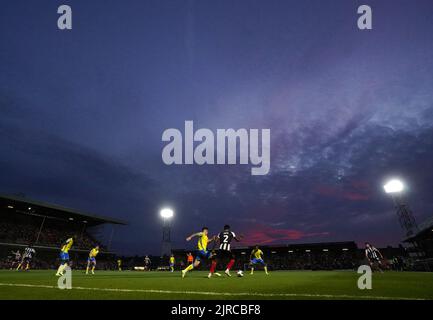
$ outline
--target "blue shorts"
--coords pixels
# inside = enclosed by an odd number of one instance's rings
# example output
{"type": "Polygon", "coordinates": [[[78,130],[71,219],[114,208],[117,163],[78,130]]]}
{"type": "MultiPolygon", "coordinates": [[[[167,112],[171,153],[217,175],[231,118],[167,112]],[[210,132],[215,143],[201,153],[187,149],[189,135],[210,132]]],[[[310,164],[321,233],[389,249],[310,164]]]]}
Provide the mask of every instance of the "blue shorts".
{"type": "Polygon", "coordinates": [[[174,264],[170,263],[170,267],[174,267],[174,264]]]}
{"type": "Polygon", "coordinates": [[[95,257],[88,257],[87,261],[92,263],[96,263],[96,261],[95,257]]]}
{"type": "Polygon", "coordinates": [[[69,261],[69,254],[65,252],[61,252],[60,254],[60,258],[62,262],[65,262],[69,261]]]}
{"type": "Polygon", "coordinates": [[[211,255],[211,252],[209,251],[201,250],[197,250],[196,255],[196,260],[200,261],[202,258],[207,259],[209,259],[211,255]]]}
{"type": "Polygon", "coordinates": [[[262,259],[255,258],[251,260],[251,264],[258,264],[265,265],[265,263],[263,259],[262,259]]]}

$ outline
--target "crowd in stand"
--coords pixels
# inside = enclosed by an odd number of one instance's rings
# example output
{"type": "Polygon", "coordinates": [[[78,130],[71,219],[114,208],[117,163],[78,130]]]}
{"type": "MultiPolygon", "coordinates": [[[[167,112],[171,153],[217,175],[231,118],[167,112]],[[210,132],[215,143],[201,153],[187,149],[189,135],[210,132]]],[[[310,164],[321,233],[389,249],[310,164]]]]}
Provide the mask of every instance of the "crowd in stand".
{"type": "Polygon", "coordinates": [[[7,243],[13,243],[29,245],[29,244],[53,247],[59,247],[64,240],[75,235],[75,240],[74,248],[79,249],[89,249],[94,246],[100,244],[87,233],[72,226],[68,228],[57,228],[44,225],[40,233],[40,226],[33,223],[22,223],[3,221],[0,224],[0,242],[7,243]]]}

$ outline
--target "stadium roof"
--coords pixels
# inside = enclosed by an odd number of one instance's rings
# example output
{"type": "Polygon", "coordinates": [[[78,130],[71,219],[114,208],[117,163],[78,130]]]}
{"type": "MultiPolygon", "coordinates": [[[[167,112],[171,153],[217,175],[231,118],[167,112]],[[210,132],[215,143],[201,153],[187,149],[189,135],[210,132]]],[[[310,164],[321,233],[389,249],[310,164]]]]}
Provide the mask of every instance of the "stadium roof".
{"type": "MultiPolygon", "coordinates": [[[[267,250],[286,251],[291,249],[295,250],[302,249],[300,250],[307,249],[329,249],[336,250],[334,249],[342,250],[340,249],[347,250],[357,250],[358,247],[355,241],[342,241],[338,242],[325,242],[305,243],[283,244],[259,245],[260,249],[267,250]]],[[[232,247],[232,250],[247,250],[251,249],[256,245],[245,245],[243,246],[238,246],[232,247]]],[[[192,251],[194,250],[188,249],[174,249],[173,251],[192,251]]]]}
{"type": "Polygon", "coordinates": [[[126,222],[118,219],[110,218],[96,215],[68,208],[53,204],[46,203],[29,199],[20,196],[0,195],[0,207],[15,210],[14,212],[31,214],[66,220],[80,222],[84,222],[90,225],[96,225],[106,223],[121,225],[126,225],[126,222]]]}
{"type": "Polygon", "coordinates": [[[419,230],[416,234],[406,238],[405,240],[404,238],[404,242],[410,242],[420,238],[431,237],[431,236],[433,233],[433,217],[430,218],[426,220],[418,226],[418,230],[419,230]]]}

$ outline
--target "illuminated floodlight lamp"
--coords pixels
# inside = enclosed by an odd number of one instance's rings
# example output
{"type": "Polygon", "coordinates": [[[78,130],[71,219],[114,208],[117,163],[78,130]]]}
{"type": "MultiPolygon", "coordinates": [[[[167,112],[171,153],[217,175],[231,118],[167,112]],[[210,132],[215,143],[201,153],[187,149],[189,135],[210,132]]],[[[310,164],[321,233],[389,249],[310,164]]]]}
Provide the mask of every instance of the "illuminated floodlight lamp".
{"type": "Polygon", "coordinates": [[[394,179],[392,180],[391,180],[384,185],[384,189],[386,193],[390,194],[391,193],[399,193],[403,191],[404,187],[403,183],[399,180],[398,179],[394,179]]]}
{"type": "Polygon", "coordinates": [[[160,216],[164,219],[171,219],[174,215],[174,213],[172,209],[168,208],[163,208],[160,212],[160,216]]]}

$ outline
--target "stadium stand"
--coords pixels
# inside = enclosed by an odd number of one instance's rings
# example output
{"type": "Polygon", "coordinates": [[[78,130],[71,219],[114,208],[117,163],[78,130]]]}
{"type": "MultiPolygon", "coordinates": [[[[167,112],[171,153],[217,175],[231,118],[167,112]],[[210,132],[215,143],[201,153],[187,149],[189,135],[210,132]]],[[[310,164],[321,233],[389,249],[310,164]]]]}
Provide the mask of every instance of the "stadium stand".
{"type": "Polygon", "coordinates": [[[104,224],[125,225],[125,222],[115,219],[101,217],[54,205],[31,200],[21,197],[0,195],[0,268],[9,268],[12,257],[11,251],[22,250],[30,244],[34,247],[37,253],[33,262],[33,268],[56,268],[59,249],[63,241],[73,236],[76,242],[71,252],[72,260],[75,267],[80,267],[84,264],[89,250],[98,244],[101,248],[100,258],[98,262],[98,268],[115,268],[114,254],[92,236],[92,230],[104,224]]]}
{"type": "MultiPolygon", "coordinates": [[[[318,243],[300,244],[294,244],[274,246],[259,246],[264,253],[265,260],[270,270],[353,270],[362,264],[366,264],[366,262],[363,248],[358,248],[354,241],[349,241],[345,242],[318,243]]],[[[395,248],[389,247],[380,249],[386,258],[389,268],[398,270],[409,269],[409,266],[405,263],[407,259],[407,254],[402,246],[395,248]]],[[[235,269],[244,269],[248,266],[251,251],[254,247],[240,247],[232,250],[236,256],[235,269]]],[[[185,256],[190,250],[173,250],[178,265],[185,264],[185,256]]],[[[217,269],[221,270],[226,266],[223,264],[219,264],[217,269]]]]}
{"type": "Polygon", "coordinates": [[[422,271],[433,271],[433,217],[428,219],[422,223],[418,226],[418,231],[412,236],[408,237],[403,241],[411,246],[411,255],[414,256],[415,261],[414,264],[414,269],[422,271]]]}

